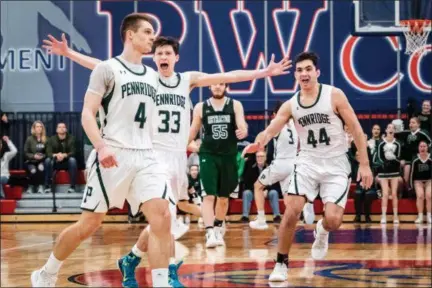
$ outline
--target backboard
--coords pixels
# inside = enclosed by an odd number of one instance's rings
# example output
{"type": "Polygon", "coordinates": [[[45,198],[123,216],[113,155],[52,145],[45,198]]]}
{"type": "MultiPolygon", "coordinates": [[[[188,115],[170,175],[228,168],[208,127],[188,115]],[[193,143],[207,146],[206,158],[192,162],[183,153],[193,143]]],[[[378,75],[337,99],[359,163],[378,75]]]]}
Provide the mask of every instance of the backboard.
{"type": "Polygon", "coordinates": [[[380,36],[399,36],[410,28],[401,26],[400,20],[423,19],[432,19],[432,0],[379,0],[375,1],[361,0],[354,0],[353,3],[354,13],[353,22],[353,35],[366,36],[366,35],[371,36],[375,35],[380,36]]]}

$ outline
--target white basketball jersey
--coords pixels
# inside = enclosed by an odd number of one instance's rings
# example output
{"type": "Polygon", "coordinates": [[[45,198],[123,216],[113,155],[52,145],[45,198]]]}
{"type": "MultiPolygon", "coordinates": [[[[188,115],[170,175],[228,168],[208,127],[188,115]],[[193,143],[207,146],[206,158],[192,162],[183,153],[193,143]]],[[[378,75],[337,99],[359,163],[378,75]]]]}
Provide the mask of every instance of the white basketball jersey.
{"type": "Polygon", "coordinates": [[[153,131],[154,129],[153,143],[155,149],[163,149],[173,151],[178,151],[185,152],[188,144],[189,133],[191,117],[191,112],[192,106],[189,94],[190,94],[190,73],[177,73],[177,83],[172,86],[168,86],[160,80],[155,100],[156,108],[153,131]]]}
{"type": "Polygon", "coordinates": [[[319,93],[315,103],[307,107],[300,104],[300,91],[297,92],[291,100],[292,114],[295,122],[295,126],[300,140],[300,151],[299,156],[308,155],[321,158],[330,158],[339,156],[347,152],[347,143],[342,121],[340,117],[333,111],[331,95],[333,86],[320,84],[319,93]]]}
{"type": "Polygon", "coordinates": [[[156,94],[158,74],[152,68],[144,66],[144,73],[135,73],[130,70],[117,58],[106,60],[112,68],[114,75],[114,86],[112,91],[102,99],[102,106],[99,111],[101,126],[102,136],[108,144],[116,147],[132,149],[152,149],[152,114],[155,108],[154,101],[156,94]]]}
{"type": "Polygon", "coordinates": [[[298,136],[295,127],[294,122],[291,118],[287,124],[286,124],[277,137],[274,138],[274,159],[296,158],[295,157],[297,153],[298,140],[298,136]]]}

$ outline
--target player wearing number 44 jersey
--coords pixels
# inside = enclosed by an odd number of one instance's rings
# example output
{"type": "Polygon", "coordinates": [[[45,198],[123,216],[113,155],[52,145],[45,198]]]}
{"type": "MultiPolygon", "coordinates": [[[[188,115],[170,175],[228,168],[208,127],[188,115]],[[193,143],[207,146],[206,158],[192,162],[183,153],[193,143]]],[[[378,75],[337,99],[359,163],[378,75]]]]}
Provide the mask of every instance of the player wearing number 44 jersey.
{"type": "Polygon", "coordinates": [[[286,209],[278,232],[278,249],[277,262],[273,271],[269,277],[269,281],[286,281],[288,276],[288,254],[294,237],[296,224],[303,207],[307,201],[312,202],[319,194],[325,206],[324,218],[318,221],[314,234],[315,240],[312,246],[312,256],[315,260],[324,258],[328,249],[328,232],[338,229],[341,224],[350,183],[350,166],[346,156],[347,148],[343,126],[343,120],[352,132],[359,155],[359,176],[362,180],[362,184],[366,189],[370,187],[372,182],[372,175],[369,165],[364,134],[352,108],[343,92],[339,89],[331,86],[318,83],[320,72],[318,68],[318,57],[315,53],[303,52],[295,58],[295,77],[301,88],[293,97],[282,105],[275,118],[260,137],[256,141],[245,148],[245,153],[254,152],[266,145],[276,134],[280,132],[289,120],[293,117],[300,142],[300,150],[295,162],[294,171],[291,176],[289,188],[284,191],[285,205],[291,209],[286,209]]]}
{"type": "MultiPolygon", "coordinates": [[[[210,74],[198,72],[174,73],[175,64],[179,59],[179,52],[180,46],[178,41],[169,37],[158,37],[153,44],[154,61],[157,65],[159,74],[157,91],[154,99],[155,109],[154,116],[151,120],[153,135],[152,141],[157,160],[164,163],[163,169],[168,172],[171,185],[173,189],[173,198],[170,207],[172,218],[172,232],[176,239],[184,234],[189,228],[176,222],[176,205],[177,201],[180,209],[200,217],[200,210],[198,206],[188,203],[189,196],[187,192],[186,155],[190,124],[190,112],[192,106],[189,94],[192,88],[206,86],[221,82],[236,82],[247,81],[268,76],[275,76],[281,74],[291,66],[289,61],[285,58],[278,63],[271,62],[266,69],[251,71],[241,70],[224,73],[210,74]]],[[[139,239],[130,254],[119,260],[119,267],[123,275],[123,287],[137,287],[134,271],[144,253],[147,249],[150,225],[141,234],[139,239]]],[[[65,37],[60,41],[49,35],[50,40],[46,40],[46,47],[52,53],[63,55],[90,69],[94,68],[101,60],[82,55],[69,49],[65,37]]],[[[147,119],[148,111],[142,104],[138,109],[135,118],[140,127],[148,124],[149,119],[147,119]]],[[[178,266],[172,263],[170,267],[170,284],[175,287],[181,286],[176,274],[178,266]]]]}

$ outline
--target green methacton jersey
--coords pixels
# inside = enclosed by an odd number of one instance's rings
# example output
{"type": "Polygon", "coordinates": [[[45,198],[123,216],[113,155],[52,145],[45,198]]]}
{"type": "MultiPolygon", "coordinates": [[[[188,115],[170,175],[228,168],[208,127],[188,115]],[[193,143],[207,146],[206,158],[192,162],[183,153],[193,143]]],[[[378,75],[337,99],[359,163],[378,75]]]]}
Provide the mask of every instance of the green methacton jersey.
{"type": "Polygon", "coordinates": [[[209,99],[203,103],[202,120],[204,131],[202,142],[200,149],[200,153],[206,153],[222,155],[236,155],[237,151],[237,140],[235,132],[236,128],[234,106],[234,102],[231,98],[225,97],[226,101],[221,111],[215,111],[209,99]]]}

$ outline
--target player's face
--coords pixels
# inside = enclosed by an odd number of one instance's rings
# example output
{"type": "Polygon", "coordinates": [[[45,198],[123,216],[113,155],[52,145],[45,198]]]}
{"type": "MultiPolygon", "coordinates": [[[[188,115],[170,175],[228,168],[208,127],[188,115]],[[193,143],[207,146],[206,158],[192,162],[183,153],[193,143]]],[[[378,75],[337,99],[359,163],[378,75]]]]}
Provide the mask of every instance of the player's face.
{"type": "Polygon", "coordinates": [[[151,52],[153,43],[155,38],[154,31],[152,24],[146,21],[142,20],[139,23],[139,27],[136,32],[135,32],[131,30],[131,41],[134,48],[142,54],[147,54],[151,52]]]}
{"type": "Polygon", "coordinates": [[[394,133],[395,129],[393,124],[388,124],[386,131],[387,134],[390,135],[394,135],[394,133]]]}
{"type": "Polygon", "coordinates": [[[431,102],[429,101],[424,101],[422,104],[422,112],[426,114],[430,113],[431,109],[431,102]]]}
{"type": "Polygon", "coordinates": [[[219,84],[211,85],[210,88],[212,95],[213,98],[219,99],[223,98],[225,94],[226,84],[222,83],[219,84]]]}
{"type": "Polygon", "coordinates": [[[298,82],[299,83],[302,90],[308,90],[313,88],[317,84],[319,75],[320,75],[320,70],[316,68],[317,67],[313,64],[312,60],[306,60],[296,63],[295,78],[298,82]]]}
{"type": "Polygon", "coordinates": [[[409,126],[409,127],[412,132],[416,131],[419,127],[419,125],[416,120],[412,119],[410,119],[409,126]]]}
{"type": "Polygon", "coordinates": [[[374,125],[372,131],[372,136],[376,138],[380,136],[381,132],[380,126],[376,125],[374,125]]]}
{"type": "Polygon", "coordinates": [[[426,143],[424,142],[420,142],[419,147],[419,152],[422,153],[427,153],[428,147],[426,143]]]}
{"type": "Polygon", "coordinates": [[[155,53],[153,59],[156,64],[158,68],[158,72],[164,76],[167,77],[171,76],[174,72],[175,64],[179,59],[179,55],[176,55],[172,46],[168,45],[164,45],[166,46],[160,46],[155,49],[155,53]]]}

